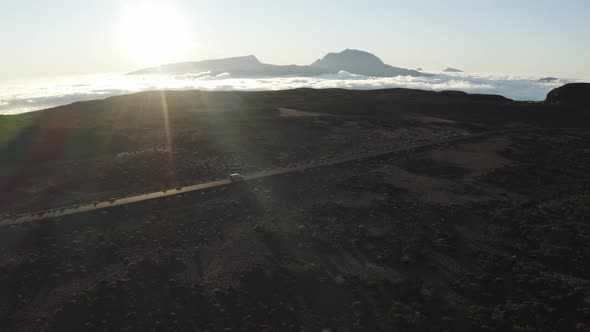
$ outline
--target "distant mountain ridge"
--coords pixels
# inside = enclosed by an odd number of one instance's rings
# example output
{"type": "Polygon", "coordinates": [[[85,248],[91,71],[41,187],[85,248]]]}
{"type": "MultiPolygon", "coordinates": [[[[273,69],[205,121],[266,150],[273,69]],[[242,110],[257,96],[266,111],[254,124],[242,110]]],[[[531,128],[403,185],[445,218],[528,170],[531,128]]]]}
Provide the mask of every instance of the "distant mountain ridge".
{"type": "Polygon", "coordinates": [[[364,51],[347,49],[338,53],[329,53],[322,58],[309,65],[277,65],[261,63],[254,55],[200,61],[175,63],[142,69],[129,73],[130,75],[143,74],[190,74],[207,73],[212,76],[216,76],[227,73],[233,77],[271,77],[294,76],[316,76],[324,74],[334,74],[340,71],[345,71],[355,74],[379,77],[393,77],[402,75],[411,76],[429,76],[428,74],[413,70],[386,65],[379,57],[364,51]]]}

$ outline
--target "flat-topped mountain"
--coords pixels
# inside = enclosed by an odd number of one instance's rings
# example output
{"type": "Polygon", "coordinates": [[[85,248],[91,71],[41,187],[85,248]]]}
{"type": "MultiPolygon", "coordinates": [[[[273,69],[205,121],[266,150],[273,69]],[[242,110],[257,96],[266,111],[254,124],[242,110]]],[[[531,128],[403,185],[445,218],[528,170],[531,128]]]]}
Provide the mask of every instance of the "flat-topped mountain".
{"type": "Polygon", "coordinates": [[[391,66],[386,64],[378,57],[368,52],[357,50],[347,49],[339,53],[329,53],[322,58],[317,60],[311,64],[311,67],[323,69],[327,72],[336,72],[343,70],[353,73],[369,76],[384,77],[392,77],[401,75],[412,76],[422,76],[423,74],[417,71],[391,66]]]}
{"type": "Polygon", "coordinates": [[[160,66],[145,68],[128,74],[133,74],[195,74],[206,73],[213,76],[227,73],[234,77],[271,76],[269,77],[284,76],[301,75],[305,76],[318,75],[319,72],[307,66],[287,65],[274,65],[262,63],[253,55],[243,56],[220,59],[206,60],[194,62],[184,62],[160,65],[160,66]]]}
{"type": "Polygon", "coordinates": [[[447,72],[454,72],[459,73],[457,72],[462,72],[464,71],[456,68],[449,67],[445,69],[442,71],[447,72]]]}
{"type": "Polygon", "coordinates": [[[387,65],[378,57],[370,53],[357,50],[347,49],[338,53],[329,53],[322,58],[309,65],[277,65],[261,63],[254,55],[192,62],[185,62],[168,64],[142,69],[128,74],[190,74],[207,73],[212,76],[228,73],[232,77],[270,77],[293,76],[316,76],[324,74],[333,74],[343,71],[367,76],[386,77],[392,77],[401,75],[416,76],[424,76],[429,75],[416,71],[387,65]]]}

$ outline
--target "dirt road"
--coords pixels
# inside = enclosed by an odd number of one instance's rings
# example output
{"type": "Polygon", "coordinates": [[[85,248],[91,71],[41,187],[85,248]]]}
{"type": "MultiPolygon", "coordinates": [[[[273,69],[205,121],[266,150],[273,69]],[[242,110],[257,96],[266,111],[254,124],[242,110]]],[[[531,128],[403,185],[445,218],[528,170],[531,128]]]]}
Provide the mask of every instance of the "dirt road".
{"type": "MultiPolygon", "coordinates": [[[[44,211],[35,212],[27,214],[23,214],[0,220],[0,227],[14,225],[26,222],[37,221],[91,211],[111,208],[117,206],[125,205],[143,201],[204,190],[231,185],[231,181],[228,178],[219,180],[182,187],[180,187],[116,199],[114,198],[106,201],[89,203],[75,206],[65,207],[44,211]]],[[[456,136],[450,137],[432,142],[419,143],[395,148],[382,151],[351,155],[333,159],[306,164],[272,170],[266,170],[243,176],[245,181],[249,181],[261,178],[296,172],[358,160],[383,157],[393,154],[411,152],[418,150],[431,148],[436,146],[467,141],[492,136],[518,132],[541,130],[537,128],[525,127],[527,128],[514,128],[492,131],[482,133],[456,136]]]]}

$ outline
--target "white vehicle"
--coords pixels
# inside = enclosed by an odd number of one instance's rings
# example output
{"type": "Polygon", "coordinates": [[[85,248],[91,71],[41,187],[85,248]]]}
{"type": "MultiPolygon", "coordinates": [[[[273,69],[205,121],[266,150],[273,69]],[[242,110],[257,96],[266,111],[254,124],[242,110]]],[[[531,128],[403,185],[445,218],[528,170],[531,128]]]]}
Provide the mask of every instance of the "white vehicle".
{"type": "Polygon", "coordinates": [[[236,183],[244,181],[244,177],[238,173],[233,173],[228,176],[229,179],[232,183],[236,183]]]}

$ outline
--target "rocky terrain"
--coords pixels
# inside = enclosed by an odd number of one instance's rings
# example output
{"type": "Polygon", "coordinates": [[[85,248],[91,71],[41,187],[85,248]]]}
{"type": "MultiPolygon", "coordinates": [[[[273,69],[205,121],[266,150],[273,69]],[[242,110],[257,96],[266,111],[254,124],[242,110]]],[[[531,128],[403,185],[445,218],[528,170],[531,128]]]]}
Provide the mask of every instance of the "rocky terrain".
{"type": "Polygon", "coordinates": [[[590,322],[589,241],[590,172],[588,116],[585,108],[561,103],[517,103],[498,96],[396,89],[372,91],[320,90],[305,89],[273,92],[151,92],[75,104],[41,112],[0,119],[6,131],[0,133],[1,183],[0,209],[7,215],[223,178],[229,173],[270,169],[455,137],[467,138],[447,144],[315,168],[202,191],[54,219],[0,227],[0,330],[28,331],[588,331],[590,322]],[[489,131],[496,134],[468,137],[489,131]]]}

